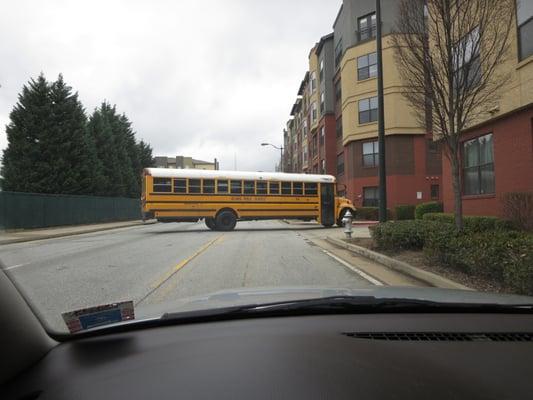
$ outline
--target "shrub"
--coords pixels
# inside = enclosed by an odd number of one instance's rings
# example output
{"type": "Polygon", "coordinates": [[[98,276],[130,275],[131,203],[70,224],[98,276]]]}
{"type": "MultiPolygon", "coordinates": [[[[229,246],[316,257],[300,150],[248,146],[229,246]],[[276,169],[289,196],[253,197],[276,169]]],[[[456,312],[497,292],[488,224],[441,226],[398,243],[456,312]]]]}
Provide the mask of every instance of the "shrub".
{"type": "MultiPolygon", "coordinates": [[[[513,224],[506,220],[502,220],[496,217],[490,216],[463,216],[464,229],[473,232],[481,232],[491,230],[509,230],[513,228],[513,224]]],[[[454,224],[454,215],[450,213],[428,213],[423,215],[423,220],[435,221],[445,223],[454,224]]]]}
{"type": "Polygon", "coordinates": [[[533,295],[533,235],[518,231],[490,230],[479,232],[470,231],[458,232],[452,224],[441,224],[439,229],[428,230],[428,234],[424,243],[424,252],[429,259],[442,265],[460,269],[469,274],[490,278],[502,283],[517,293],[533,295]]]}
{"type": "Polygon", "coordinates": [[[456,242],[457,242],[462,234],[457,230],[453,224],[445,223],[441,223],[434,221],[425,221],[435,224],[433,229],[428,230],[423,249],[426,256],[430,261],[438,263],[445,266],[453,266],[460,267],[459,262],[461,258],[460,254],[456,254],[457,248],[456,242]]]}
{"type": "Polygon", "coordinates": [[[453,214],[448,213],[436,212],[434,213],[427,213],[423,215],[422,219],[424,220],[440,222],[445,223],[449,223],[453,224],[454,222],[454,218],[453,214]]]}
{"type": "Polygon", "coordinates": [[[513,241],[513,250],[509,256],[509,263],[505,264],[503,272],[504,283],[515,292],[521,294],[533,295],[533,236],[528,238],[523,238],[513,241]]]}
{"type": "Polygon", "coordinates": [[[379,212],[377,207],[357,207],[356,210],[355,215],[355,219],[360,220],[378,220],[378,216],[379,212]]]}
{"type": "Polygon", "coordinates": [[[509,220],[519,229],[533,231],[533,192],[511,192],[503,195],[502,199],[503,213],[505,218],[509,220]]]}
{"type": "Polygon", "coordinates": [[[405,221],[391,221],[377,225],[371,230],[371,234],[377,247],[382,249],[395,250],[401,249],[405,250],[410,249],[422,249],[429,230],[436,229],[439,227],[434,222],[418,220],[407,220],[405,221]]]}
{"type": "Polygon", "coordinates": [[[415,213],[415,206],[413,205],[399,205],[395,207],[395,211],[396,219],[399,220],[410,220],[414,219],[415,213]]]}
{"type": "Polygon", "coordinates": [[[441,212],[443,211],[443,207],[442,203],[438,202],[425,202],[427,203],[422,203],[416,206],[415,211],[415,218],[418,219],[422,219],[423,215],[427,213],[434,213],[441,212]]]}
{"type": "MultiPolygon", "coordinates": [[[[379,218],[379,208],[377,207],[358,207],[357,209],[356,207],[355,218],[357,220],[366,220],[377,221],[379,218]]],[[[387,209],[387,214],[389,220],[391,218],[391,214],[390,209],[387,209]]]]}

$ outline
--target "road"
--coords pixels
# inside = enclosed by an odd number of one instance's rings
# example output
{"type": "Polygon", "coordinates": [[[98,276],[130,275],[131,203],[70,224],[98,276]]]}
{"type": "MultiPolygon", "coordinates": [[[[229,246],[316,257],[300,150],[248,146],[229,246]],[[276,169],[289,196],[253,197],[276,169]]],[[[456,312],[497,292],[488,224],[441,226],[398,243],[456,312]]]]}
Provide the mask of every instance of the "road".
{"type": "Polygon", "coordinates": [[[280,221],[238,222],[236,230],[231,232],[214,232],[207,229],[203,223],[159,224],[132,227],[82,235],[0,246],[0,259],[51,326],[63,327],[61,312],[115,301],[132,300],[139,307],[168,302],[187,297],[207,294],[225,289],[291,286],[320,286],[350,288],[370,287],[377,283],[350,269],[336,257],[315,244],[312,239],[318,235],[326,236],[328,231],[318,225],[290,225],[280,221]]]}

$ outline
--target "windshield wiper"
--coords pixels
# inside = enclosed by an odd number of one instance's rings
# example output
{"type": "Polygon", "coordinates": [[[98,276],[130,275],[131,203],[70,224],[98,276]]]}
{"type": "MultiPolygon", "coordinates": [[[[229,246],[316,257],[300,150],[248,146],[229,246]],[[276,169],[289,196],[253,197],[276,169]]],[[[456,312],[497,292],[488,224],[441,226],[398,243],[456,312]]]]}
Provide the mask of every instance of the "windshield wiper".
{"type": "Polygon", "coordinates": [[[370,296],[333,296],[329,297],[248,305],[186,312],[165,313],[160,320],[185,320],[189,322],[193,319],[217,320],[235,318],[258,317],[293,315],[326,314],[405,312],[439,312],[466,313],[470,312],[479,313],[533,313],[533,304],[512,304],[478,303],[439,302],[426,300],[395,298],[378,298],[370,296]]]}

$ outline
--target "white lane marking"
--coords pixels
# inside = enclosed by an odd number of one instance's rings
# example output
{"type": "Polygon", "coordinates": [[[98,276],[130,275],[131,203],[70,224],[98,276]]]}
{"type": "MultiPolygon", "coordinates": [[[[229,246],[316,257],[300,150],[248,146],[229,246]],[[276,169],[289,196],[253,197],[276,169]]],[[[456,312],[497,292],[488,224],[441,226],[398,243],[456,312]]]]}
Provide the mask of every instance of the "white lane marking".
{"type": "Polygon", "coordinates": [[[18,264],[8,267],[5,268],[5,270],[9,270],[24,266],[29,264],[31,263],[21,263],[23,264],[18,264]]]}
{"type": "Polygon", "coordinates": [[[322,251],[326,254],[345,266],[366,280],[375,285],[379,286],[383,286],[384,284],[378,280],[374,278],[358,268],[352,265],[338,257],[328,251],[323,249],[322,251]]]}

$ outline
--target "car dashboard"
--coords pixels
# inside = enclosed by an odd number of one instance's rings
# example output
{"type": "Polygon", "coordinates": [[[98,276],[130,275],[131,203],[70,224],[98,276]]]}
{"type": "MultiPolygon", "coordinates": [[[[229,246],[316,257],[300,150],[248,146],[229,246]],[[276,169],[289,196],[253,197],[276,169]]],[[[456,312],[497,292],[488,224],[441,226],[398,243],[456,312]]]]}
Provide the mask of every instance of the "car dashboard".
{"type": "Polygon", "coordinates": [[[260,399],[294,398],[311,399],[447,399],[453,398],[484,399],[530,398],[533,391],[533,316],[517,314],[390,314],[324,315],[245,319],[158,327],[84,338],[60,343],[33,366],[2,387],[0,394],[1,399],[173,399],[177,398],[198,399],[208,398],[227,399],[247,398],[260,399]]]}

